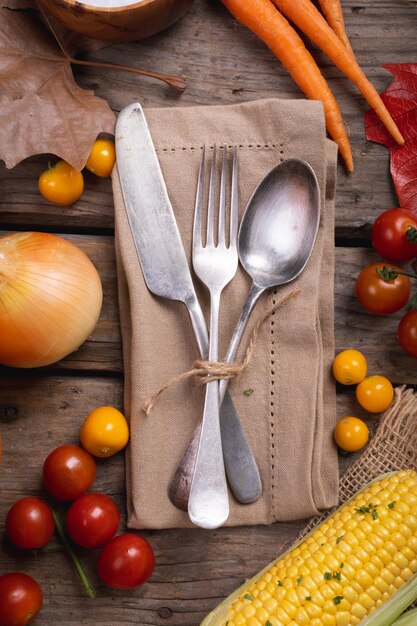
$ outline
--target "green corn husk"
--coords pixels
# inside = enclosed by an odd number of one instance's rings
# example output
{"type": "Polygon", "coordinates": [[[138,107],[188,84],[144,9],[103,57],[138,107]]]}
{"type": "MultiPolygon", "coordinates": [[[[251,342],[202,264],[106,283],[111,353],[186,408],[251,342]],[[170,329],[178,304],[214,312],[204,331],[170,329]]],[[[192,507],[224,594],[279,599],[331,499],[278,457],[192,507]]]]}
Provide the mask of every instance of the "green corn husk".
{"type": "Polygon", "coordinates": [[[416,609],[408,611],[404,614],[391,625],[392,626],[416,626],[417,622],[417,609],[416,609]]]}

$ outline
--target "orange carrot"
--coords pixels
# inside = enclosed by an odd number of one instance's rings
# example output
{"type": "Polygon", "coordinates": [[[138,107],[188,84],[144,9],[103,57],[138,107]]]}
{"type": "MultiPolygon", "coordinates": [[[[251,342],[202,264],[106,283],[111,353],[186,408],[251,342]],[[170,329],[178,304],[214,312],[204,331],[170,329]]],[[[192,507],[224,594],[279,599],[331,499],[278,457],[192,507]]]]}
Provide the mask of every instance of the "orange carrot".
{"type": "Polygon", "coordinates": [[[376,113],[389,132],[398,144],[404,144],[404,140],[396,124],[373,85],[369,82],[356,60],[354,55],[348,50],[317,9],[310,0],[271,0],[281,10],[283,14],[297,26],[313,41],[358,88],[366,100],[376,113]]]}
{"type": "Polygon", "coordinates": [[[322,101],[325,115],[327,129],[336,143],[349,171],[353,171],[353,163],[350,145],[343,122],[339,107],[327,83],[311,55],[306,49],[302,40],[286,19],[274,6],[270,0],[222,0],[223,4],[229,9],[236,19],[262,39],[291,75],[297,84],[309,99],[322,101]]]}
{"type": "Polygon", "coordinates": [[[319,3],[328,23],[342,41],[349,51],[353,53],[350,42],[345,29],[344,19],[340,0],[319,0],[319,3]]]}

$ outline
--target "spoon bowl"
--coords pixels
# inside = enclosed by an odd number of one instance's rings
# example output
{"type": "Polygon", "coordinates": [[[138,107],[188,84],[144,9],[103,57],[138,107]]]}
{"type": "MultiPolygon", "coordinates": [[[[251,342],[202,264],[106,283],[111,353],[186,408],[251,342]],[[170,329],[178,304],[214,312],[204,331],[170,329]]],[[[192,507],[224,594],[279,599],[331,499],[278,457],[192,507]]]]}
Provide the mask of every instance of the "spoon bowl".
{"type": "Polygon", "coordinates": [[[297,277],[305,266],[311,254],[319,225],[320,205],[320,195],[316,177],[312,169],[306,162],[296,159],[290,159],[279,164],[263,179],[251,197],[242,219],[239,234],[239,258],[242,265],[257,286],[264,289],[288,283],[297,277]]]}

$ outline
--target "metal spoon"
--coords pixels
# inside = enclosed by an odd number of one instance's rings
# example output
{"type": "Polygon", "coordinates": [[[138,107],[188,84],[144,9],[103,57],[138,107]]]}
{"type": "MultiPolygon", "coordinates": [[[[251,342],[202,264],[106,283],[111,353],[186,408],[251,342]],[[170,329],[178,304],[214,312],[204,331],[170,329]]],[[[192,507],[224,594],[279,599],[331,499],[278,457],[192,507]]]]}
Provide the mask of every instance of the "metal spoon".
{"type": "MultiPolygon", "coordinates": [[[[268,289],[289,283],[301,274],[311,255],[318,230],[320,214],[320,192],[316,176],[312,168],[304,161],[297,159],[290,159],[281,163],[271,170],[258,186],[250,199],[241,221],[238,239],[238,250],[240,262],[253,281],[248,297],[235,330],[226,355],[225,362],[232,362],[236,355],[239,344],[251,313],[259,297],[268,289]]],[[[170,486],[170,498],[186,506],[194,467],[196,442],[198,438],[197,429],[170,486]]],[[[226,420],[221,420],[222,446],[229,451],[225,458],[225,466],[227,472],[227,463],[239,462],[242,468],[241,475],[242,487],[245,481],[244,460],[236,446],[233,426],[226,420]]],[[[252,496],[246,502],[253,502],[261,495],[262,487],[259,479],[259,484],[252,484],[252,496]]],[[[228,380],[221,380],[219,386],[220,402],[223,398],[228,384],[228,380]]]]}

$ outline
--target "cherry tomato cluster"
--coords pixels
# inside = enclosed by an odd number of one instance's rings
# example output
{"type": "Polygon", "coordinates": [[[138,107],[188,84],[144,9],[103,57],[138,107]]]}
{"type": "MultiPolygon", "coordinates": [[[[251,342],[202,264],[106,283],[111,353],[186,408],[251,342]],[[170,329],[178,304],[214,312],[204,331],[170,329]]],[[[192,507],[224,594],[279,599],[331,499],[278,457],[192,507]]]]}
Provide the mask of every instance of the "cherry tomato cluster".
{"type": "MultiPolygon", "coordinates": [[[[357,298],[364,309],[374,314],[385,315],[394,313],[402,309],[409,301],[411,293],[411,285],[410,278],[417,278],[417,274],[402,270],[398,265],[411,260],[417,257],[417,216],[410,212],[402,209],[391,209],[382,213],[373,224],[371,237],[373,248],[390,263],[375,263],[363,269],[357,278],[356,285],[357,298]]],[[[410,300],[410,308],[403,316],[399,324],[397,333],[399,342],[404,351],[417,359],[417,296],[410,300]]]]}
{"type": "MultiPolygon", "coordinates": [[[[65,161],[61,160],[54,165],[51,165],[40,175],[38,183],[39,190],[42,196],[54,204],[65,206],[71,205],[80,198],[84,190],[84,178],[82,172],[78,171],[65,161]]],[[[87,170],[100,177],[110,177],[116,158],[114,141],[100,138],[95,141],[85,166],[87,170]]]]}
{"type": "MultiPolygon", "coordinates": [[[[48,494],[58,501],[68,503],[64,525],[59,514],[44,499],[37,497],[22,498],[13,504],[7,514],[5,524],[6,535],[11,543],[23,550],[44,549],[51,540],[55,532],[75,564],[88,594],[94,596],[95,592],[86,576],[76,553],[74,544],[86,549],[100,549],[97,560],[97,571],[101,580],[110,587],[126,589],[143,584],[152,574],[155,562],[152,548],[144,538],[132,533],[124,533],[116,536],[121,518],[120,511],[114,500],[105,494],[89,492],[96,477],[96,463],[92,455],[101,457],[110,456],[123,448],[127,444],[128,428],[124,416],[112,407],[99,407],[87,417],[81,429],[80,438],[84,447],[70,444],[61,445],[50,452],[44,461],[42,475],[44,488],[48,494]]],[[[0,576],[0,626],[23,626],[30,623],[41,611],[43,600],[42,589],[36,580],[24,573],[14,572],[0,576]]]]}
{"type": "MultiPolygon", "coordinates": [[[[359,350],[349,349],[341,352],[335,357],[332,366],[333,375],[338,382],[344,385],[356,385],[356,398],[360,406],[367,411],[374,414],[384,412],[393,401],[394,391],[392,384],[386,377],[379,375],[373,375],[367,376],[367,364],[365,356],[359,350]]],[[[340,419],[335,428],[334,435],[336,443],[340,449],[346,452],[356,452],[365,446],[369,438],[369,431],[365,421],[353,416],[348,416],[340,419]]]]}

